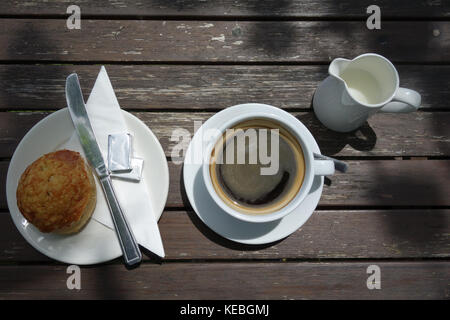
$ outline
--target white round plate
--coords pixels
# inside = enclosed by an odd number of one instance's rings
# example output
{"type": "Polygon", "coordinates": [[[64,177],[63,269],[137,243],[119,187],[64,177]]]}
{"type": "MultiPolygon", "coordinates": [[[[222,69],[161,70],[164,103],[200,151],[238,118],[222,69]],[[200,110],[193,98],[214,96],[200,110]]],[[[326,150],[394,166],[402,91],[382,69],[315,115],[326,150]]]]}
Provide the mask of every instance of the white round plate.
{"type": "MultiPolygon", "coordinates": [[[[74,132],[73,126],[67,107],[49,115],[34,126],[24,137],[17,147],[11,160],[7,175],[6,189],[8,206],[14,223],[24,238],[36,249],[50,258],[66,263],[81,265],[102,263],[120,257],[122,253],[115,232],[96,221],[92,219],[81,232],[73,235],[65,236],[48,233],[42,233],[24,218],[17,207],[16,191],[20,177],[28,165],[44,154],[55,151],[71,137],[74,132]]],[[[161,216],[167,199],[169,184],[169,174],[167,162],[163,149],[156,137],[144,123],[130,113],[122,110],[128,130],[133,136],[133,147],[137,155],[144,159],[143,178],[146,182],[154,211],[157,219],[161,216]]]]}
{"type": "MultiPolygon", "coordinates": [[[[193,150],[203,150],[201,134],[207,130],[216,128],[221,124],[229,120],[238,115],[246,113],[262,112],[266,111],[277,115],[281,117],[286,116],[285,111],[275,107],[267,105],[252,103],[234,106],[227,108],[216,114],[206,121],[194,136],[186,152],[183,173],[185,188],[188,198],[194,210],[200,219],[210,228],[220,235],[230,240],[245,244],[264,244],[274,242],[284,238],[294,232],[304,224],[314,211],[320,199],[323,187],[323,177],[315,176],[310,192],[300,205],[292,212],[280,220],[264,223],[252,223],[239,220],[229,215],[217,205],[208,193],[203,181],[202,172],[202,164],[194,161],[186,161],[186,159],[194,159],[193,150]]],[[[320,153],[320,150],[314,138],[308,130],[307,142],[312,146],[313,152],[320,153]]]]}

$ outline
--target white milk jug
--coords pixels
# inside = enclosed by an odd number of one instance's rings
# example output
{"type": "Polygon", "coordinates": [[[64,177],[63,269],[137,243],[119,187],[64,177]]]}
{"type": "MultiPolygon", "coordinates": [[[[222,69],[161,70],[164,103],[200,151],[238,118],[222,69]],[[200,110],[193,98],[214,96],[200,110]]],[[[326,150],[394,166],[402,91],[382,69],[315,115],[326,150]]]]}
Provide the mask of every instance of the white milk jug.
{"type": "Polygon", "coordinates": [[[399,87],[399,77],[397,71],[391,62],[378,54],[369,53],[358,56],[352,60],[338,58],[333,60],[329,67],[329,75],[319,86],[314,94],[313,103],[314,112],[321,122],[330,129],[341,132],[348,132],[356,129],[365,123],[370,116],[379,111],[384,112],[403,113],[415,111],[421,106],[421,97],[419,93],[413,90],[399,87]]]}

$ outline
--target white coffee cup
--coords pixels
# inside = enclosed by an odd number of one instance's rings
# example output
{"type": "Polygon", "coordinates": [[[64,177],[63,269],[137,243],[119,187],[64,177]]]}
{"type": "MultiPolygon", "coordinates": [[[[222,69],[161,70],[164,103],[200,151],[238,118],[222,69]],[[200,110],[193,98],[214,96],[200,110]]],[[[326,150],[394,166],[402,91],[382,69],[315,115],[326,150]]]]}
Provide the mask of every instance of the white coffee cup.
{"type": "Polygon", "coordinates": [[[314,159],[313,152],[310,145],[306,143],[305,136],[310,133],[306,127],[297,119],[288,113],[283,111],[282,116],[268,112],[258,112],[240,115],[225,123],[219,127],[215,136],[210,138],[206,143],[202,169],[204,183],[208,192],[217,205],[226,213],[238,219],[243,221],[260,223],[274,221],[282,218],[291,212],[300,205],[310,191],[315,176],[333,175],[335,170],[333,161],[329,160],[318,160],[314,159]],[[277,122],[291,133],[301,146],[304,158],[305,168],[305,173],[302,185],[293,199],[286,205],[280,209],[274,212],[263,214],[250,214],[241,212],[227,205],[217,193],[214,188],[210,173],[210,169],[211,155],[218,139],[221,138],[224,132],[240,123],[252,119],[266,119],[272,122],[277,122]]]}
{"type": "Polygon", "coordinates": [[[319,86],[314,94],[313,103],[314,112],[319,120],[329,129],[340,132],[348,132],[356,129],[365,123],[369,117],[377,112],[404,113],[416,111],[421,106],[421,96],[415,90],[399,87],[399,75],[393,64],[386,58],[374,53],[366,53],[351,60],[339,58],[333,60],[329,67],[329,75],[319,86]]]}

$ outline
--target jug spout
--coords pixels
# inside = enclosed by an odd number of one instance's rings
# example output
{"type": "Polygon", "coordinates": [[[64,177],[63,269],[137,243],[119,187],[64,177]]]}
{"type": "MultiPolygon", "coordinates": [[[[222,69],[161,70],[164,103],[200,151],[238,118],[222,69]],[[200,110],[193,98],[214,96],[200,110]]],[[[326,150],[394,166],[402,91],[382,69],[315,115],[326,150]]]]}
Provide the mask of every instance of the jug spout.
{"type": "Polygon", "coordinates": [[[351,61],[351,60],[340,58],[335,58],[331,63],[329,67],[329,74],[337,78],[340,78],[340,76],[342,73],[347,67],[351,61]]]}

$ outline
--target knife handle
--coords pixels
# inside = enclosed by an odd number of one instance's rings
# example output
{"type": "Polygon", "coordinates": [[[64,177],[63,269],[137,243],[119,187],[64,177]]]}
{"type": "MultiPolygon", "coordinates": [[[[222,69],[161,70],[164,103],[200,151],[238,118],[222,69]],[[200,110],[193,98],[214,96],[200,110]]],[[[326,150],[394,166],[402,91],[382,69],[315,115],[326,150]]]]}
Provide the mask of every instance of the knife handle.
{"type": "Polygon", "coordinates": [[[118,238],[123,254],[126,265],[131,266],[137,264],[141,261],[142,255],[138,245],[128,224],[118,201],[109,175],[104,177],[100,178],[100,180],[108,205],[116,231],[118,238]]]}

